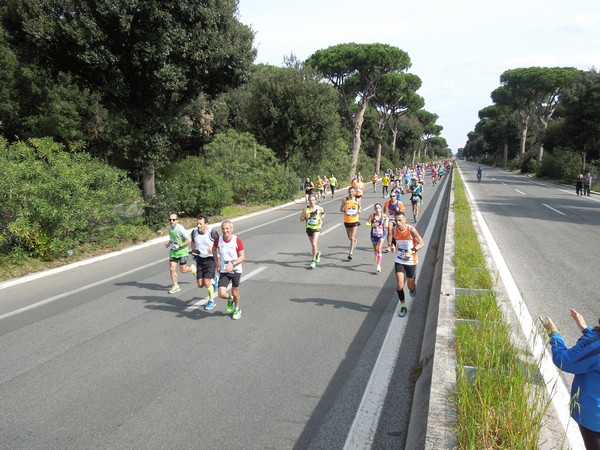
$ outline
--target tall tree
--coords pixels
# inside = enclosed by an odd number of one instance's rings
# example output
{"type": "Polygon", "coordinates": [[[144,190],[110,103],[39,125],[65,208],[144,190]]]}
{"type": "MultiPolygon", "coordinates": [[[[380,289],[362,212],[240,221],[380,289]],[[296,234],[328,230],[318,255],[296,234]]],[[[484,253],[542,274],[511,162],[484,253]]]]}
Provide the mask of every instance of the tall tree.
{"type": "Polygon", "coordinates": [[[83,86],[93,87],[101,93],[104,105],[114,114],[122,116],[125,122],[126,156],[136,162],[143,174],[143,190],[145,199],[153,198],[155,192],[154,175],[157,166],[173,158],[173,137],[184,119],[182,109],[202,92],[214,96],[243,82],[255,55],[252,30],[237,20],[237,0],[216,0],[204,2],[133,0],[126,2],[114,0],[9,0],[3,19],[4,25],[19,56],[26,61],[34,61],[53,70],[55,74],[66,72],[75,76],[83,86]]]}
{"type": "Polygon", "coordinates": [[[532,103],[528,96],[519,94],[517,86],[513,87],[505,85],[496,89],[491,93],[491,97],[495,104],[501,107],[506,107],[510,108],[516,112],[518,118],[519,132],[519,158],[523,159],[525,153],[530,120],[532,113],[532,103]]]}
{"type": "MultiPolygon", "coordinates": [[[[335,144],[340,135],[341,127],[340,123],[338,94],[332,86],[319,82],[312,73],[304,68],[302,64],[295,64],[288,67],[257,66],[248,84],[243,87],[245,94],[241,109],[242,120],[260,144],[267,146],[274,151],[287,170],[292,159],[300,159],[310,163],[307,167],[318,167],[320,161],[335,144]]],[[[300,173],[301,176],[309,175],[300,173]]]]}
{"type": "Polygon", "coordinates": [[[508,164],[509,148],[509,144],[514,141],[517,134],[516,112],[507,106],[491,105],[479,111],[479,118],[483,125],[482,131],[485,138],[496,150],[502,154],[502,163],[505,168],[508,164]]]}
{"type": "Polygon", "coordinates": [[[589,158],[600,159],[600,73],[596,70],[591,70],[579,74],[570,87],[566,89],[561,101],[564,123],[563,127],[568,140],[582,155],[584,163],[589,158]]]}
{"type": "MultiPolygon", "coordinates": [[[[558,104],[562,90],[570,85],[578,70],[573,68],[553,68],[532,67],[507,70],[500,77],[501,84],[508,92],[501,91],[499,97],[496,93],[496,99],[502,104],[508,104],[513,103],[523,117],[532,118],[538,146],[537,159],[538,163],[542,161],[544,151],[543,144],[544,134],[558,104]],[[509,100],[509,102],[502,101],[509,100]]],[[[522,153],[524,153],[524,144],[527,135],[521,137],[522,153]]],[[[494,100],[494,92],[491,96],[494,100]]]]}
{"type": "Polygon", "coordinates": [[[432,138],[440,135],[443,128],[441,125],[437,125],[436,122],[439,117],[438,115],[422,109],[415,112],[415,115],[421,124],[423,128],[421,136],[422,146],[420,145],[414,148],[411,162],[414,164],[416,159],[420,161],[420,149],[423,148],[424,156],[426,158],[430,141],[432,138]]]}
{"type": "Polygon", "coordinates": [[[375,170],[378,174],[380,170],[382,142],[384,136],[384,132],[388,127],[391,132],[392,138],[392,152],[394,152],[397,133],[398,121],[401,116],[406,114],[410,111],[415,111],[423,107],[425,101],[415,92],[420,88],[422,83],[419,77],[415,75],[407,73],[397,73],[393,72],[385,75],[380,80],[377,91],[374,98],[374,104],[378,114],[377,120],[379,136],[376,153],[375,170]]]}
{"type": "Polygon", "coordinates": [[[347,43],[336,45],[316,52],[308,58],[307,63],[317,69],[340,92],[342,101],[351,124],[352,142],[350,178],[355,174],[361,147],[361,131],[367,106],[376,93],[378,84],[382,76],[391,72],[401,73],[407,70],[411,64],[409,55],[401,49],[385,44],[366,44],[347,43]]]}
{"type": "Polygon", "coordinates": [[[0,134],[6,135],[14,133],[15,129],[15,123],[19,106],[18,101],[14,94],[16,81],[16,73],[18,66],[18,62],[15,54],[7,45],[4,29],[0,26],[0,134]]]}

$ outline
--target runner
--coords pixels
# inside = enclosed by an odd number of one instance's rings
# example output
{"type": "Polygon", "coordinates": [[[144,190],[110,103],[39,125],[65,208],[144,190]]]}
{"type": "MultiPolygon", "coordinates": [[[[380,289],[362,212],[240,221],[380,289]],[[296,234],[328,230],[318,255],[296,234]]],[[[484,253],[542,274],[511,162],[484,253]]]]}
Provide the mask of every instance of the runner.
{"type": "Polygon", "coordinates": [[[393,184],[390,191],[390,195],[395,193],[397,197],[398,201],[402,201],[402,197],[404,193],[404,190],[400,179],[396,179],[393,184]]]}
{"type": "Polygon", "coordinates": [[[335,195],[335,191],[337,184],[337,180],[333,173],[329,179],[330,187],[331,187],[332,199],[335,195]]]}
{"type": "Polygon", "coordinates": [[[410,199],[412,207],[413,218],[415,223],[418,221],[419,205],[422,199],[421,192],[422,194],[423,185],[417,181],[417,177],[413,177],[412,181],[407,190],[411,194],[410,199]]]}
{"type": "Polygon", "coordinates": [[[382,193],[384,199],[388,194],[388,188],[390,184],[390,178],[387,172],[385,172],[383,177],[382,180],[382,193]]]}
{"type": "Polygon", "coordinates": [[[356,178],[355,183],[354,181],[353,185],[355,188],[355,196],[359,203],[361,202],[364,191],[365,184],[361,175],[359,174],[356,178]]]}
{"type": "Polygon", "coordinates": [[[217,269],[219,273],[218,292],[219,297],[228,300],[226,310],[227,314],[232,312],[232,319],[237,320],[241,318],[242,312],[240,306],[240,299],[239,288],[242,271],[242,267],[241,263],[245,260],[245,252],[243,243],[240,238],[233,234],[233,224],[230,220],[226,220],[221,223],[222,236],[215,239],[213,247],[213,255],[217,269]],[[232,283],[231,296],[227,292],[227,288],[230,282],[232,283]]]}
{"type": "Polygon", "coordinates": [[[383,214],[382,210],[382,206],[379,202],[374,205],[374,213],[371,215],[366,223],[366,226],[371,228],[370,235],[375,255],[376,271],[381,273],[382,249],[385,236],[385,229],[387,228],[389,219],[387,215],[383,214]]]}
{"type": "Polygon", "coordinates": [[[177,266],[179,264],[180,273],[185,273],[192,272],[192,268],[187,266],[187,257],[189,253],[188,245],[192,241],[184,227],[179,222],[178,214],[171,214],[169,218],[170,223],[168,227],[169,240],[164,246],[169,249],[169,268],[172,285],[168,293],[173,294],[180,291],[178,283],[177,266]]]}
{"type": "Polygon", "coordinates": [[[400,318],[406,316],[407,312],[404,290],[405,280],[408,285],[410,297],[415,297],[417,288],[416,283],[416,268],[418,261],[417,252],[426,245],[416,229],[406,223],[406,216],[400,211],[396,216],[396,225],[394,235],[395,245],[397,249],[395,261],[396,283],[397,293],[401,306],[399,313],[400,318]]]}
{"type": "Polygon", "coordinates": [[[350,251],[347,258],[350,261],[353,257],[353,252],[356,248],[357,241],[356,237],[357,227],[360,226],[359,218],[361,211],[361,207],[360,203],[356,197],[356,189],[352,186],[348,188],[348,196],[341,201],[340,211],[344,213],[344,223],[346,230],[348,239],[350,240],[350,251]]]}
{"type": "Polygon", "coordinates": [[[376,172],[372,175],[371,179],[373,187],[373,192],[376,192],[376,184],[379,178],[378,174],[376,172]]]}
{"type": "Polygon", "coordinates": [[[319,176],[317,176],[317,179],[315,183],[315,186],[317,190],[317,202],[320,203],[321,199],[324,198],[324,184],[323,179],[319,176]]]}
{"type": "Polygon", "coordinates": [[[215,296],[215,288],[213,285],[213,281],[216,271],[216,267],[212,253],[212,249],[215,240],[219,235],[217,231],[209,227],[207,218],[203,215],[197,215],[197,228],[191,231],[191,240],[192,256],[194,257],[195,263],[190,266],[197,279],[197,284],[199,288],[206,288],[209,298],[209,300],[203,309],[208,311],[212,310],[216,304],[214,300],[215,296]]]}
{"type": "Polygon", "coordinates": [[[308,199],[310,195],[313,195],[314,185],[312,181],[311,181],[309,177],[306,177],[304,184],[305,196],[306,204],[308,204],[308,199]]]}
{"type": "Polygon", "coordinates": [[[403,175],[405,187],[406,187],[407,190],[411,180],[411,175],[410,170],[406,167],[405,167],[403,175]]]}
{"type": "Polygon", "coordinates": [[[312,258],[310,266],[313,270],[320,259],[321,252],[318,249],[318,241],[324,217],[326,213],[322,207],[317,205],[315,196],[311,195],[309,198],[309,205],[303,209],[299,219],[306,222],[306,230],[312,249],[312,258]]]}
{"type": "Polygon", "coordinates": [[[393,229],[395,225],[395,221],[396,215],[400,212],[404,213],[405,209],[403,203],[398,201],[397,194],[391,192],[390,199],[385,202],[383,211],[388,217],[387,247],[385,251],[386,253],[392,251],[392,245],[393,229]]]}

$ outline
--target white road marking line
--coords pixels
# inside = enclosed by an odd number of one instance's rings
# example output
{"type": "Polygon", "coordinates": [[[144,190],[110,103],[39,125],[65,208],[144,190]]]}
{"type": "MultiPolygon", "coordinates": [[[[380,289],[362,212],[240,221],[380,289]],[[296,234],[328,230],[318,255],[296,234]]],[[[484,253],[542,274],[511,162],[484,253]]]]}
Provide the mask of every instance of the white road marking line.
{"type": "Polygon", "coordinates": [[[331,227],[325,231],[321,232],[320,235],[322,236],[326,234],[340,226],[341,226],[341,223],[339,223],[331,227]]]}
{"type": "Polygon", "coordinates": [[[559,214],[565,216],[566,214],[548,205],[544,203],[542,203],[542,205],[559,214]]]}
{"type": "MultiPolygon", "coordinates": [[[[296,216],[300,217],[300,212],[295,212],[293,213],[270,221],[267,223],[274,223],[291,217],[296,216]]],[[[265,223],[261,223],[261,224],[239,232],[235,232],[234,234],[236,235],[240,235],[259,228],[263,227],[267,224],[265,223]]],[[[231,221],[235,224],[233,220],[231,221]]]]}
{"type": "MultiPolygon", "coordinates": [[[[407,318],[399,318],[398,313],[400,306],[399,300],[379,354],[344,446],[344,450],[365,449],[370,448],[373,442],[386,396],[396,363],[401,342],[407,322],[407,318]]],[[[435,218],[434,222],[430,221],[423,238],[425,242],[429,242],[439,216],[439,209],[444,195],[439,195],[431,218],[435,218]]],[[[420,272],[420,265],[417,265],[416,275],[417,279],[420,272]]],[[[422,262],[426,259],[427,246],[422,257],[422,262]]],[[[449,178],[444,178],[443,183],[449,178]]]]}
{"type": "Polygon", "coordinates": [[[123,277],[160,263],[166,263],[163,259],[131,270],[109,278],[98,281],[71,291],[66,292],[27,306],[4,314],[0,316],[0,320],[20,314],[20,313],[28,311],[38,307],[77,293],[82,292],[86,290],[97,286],[123,277]]]}
{"type": "MultiPolygon", "coordinates": [[[[267,266],[261,266],[247,274],[243,274],[240,281],[242,282],[256,275],[261,272],[267,268],[267,266]]],[[[183,311],[185,312],[190,312],[204,305],[208,302],[208,296],[188,307],[183,311]]]]}
{"type": "Polygon", "coordinates": [[[523,195],[527,195],[525,193],[517,189],[515,189],[515,191],[523,195]]]}

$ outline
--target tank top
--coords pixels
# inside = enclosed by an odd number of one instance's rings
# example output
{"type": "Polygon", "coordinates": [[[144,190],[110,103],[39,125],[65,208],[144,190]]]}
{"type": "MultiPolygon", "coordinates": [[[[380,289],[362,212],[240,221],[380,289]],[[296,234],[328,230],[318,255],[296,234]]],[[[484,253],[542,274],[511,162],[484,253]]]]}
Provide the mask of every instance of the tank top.
{"type": "Polygon", "coordinates": [[[311,208],[306,208],[305,214],[307,218],[306,223],[306,229],[320,230],[322,223],[322,215],[319,210],[321,208],[317,207],[314,212],[309,209],[311,208]]]}
{"type": "Polygon", "coordinates": [[[418,262],[417,253],[410,250],[416,246],[412,234],[412,227],[408,224],[404,231],[400,231],[398,227],[395,228],[394,239],[395,237],[397,251],[396,254],[395,262],[407,265],[416,265],[418,262]],[[409,255],[412,257],[405,260],[405,255],[409,255]]]}
{"type": "Polygon", "coordinates": [[[356,223],[359,219],[358,214],[359,202],[354,199],[348,199],[345,201],[344,222],[347,223],[356,223]]]}
{"type": "Polygon", "coordinates": [[[380,238],[384,236],[385,235],[384,218],[383,216],[378,219],[374,219],[373,215],[371,218],[372,229],[371,227],[371,238],[376,237],[380,238]]]}

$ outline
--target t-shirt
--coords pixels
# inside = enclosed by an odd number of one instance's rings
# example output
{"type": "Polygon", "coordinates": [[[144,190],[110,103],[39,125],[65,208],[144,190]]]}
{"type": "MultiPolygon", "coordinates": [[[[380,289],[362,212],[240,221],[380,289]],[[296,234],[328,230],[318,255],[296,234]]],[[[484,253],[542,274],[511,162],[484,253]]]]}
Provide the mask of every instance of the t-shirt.
{"type": "MultiPolygon", "coordinates": [[[[219,236],[214,242],[214,247],[218,251],[220,267],[220,272],[225,272],[225,268],[228,263],[233,262],[238,258],[240,252],[244,250],[243,241],[235,235],[232,235],[230,241],[225,241],[224,236],[219,236]]],[[[242,265],[238,264],[233,270],[234,273],[242,273],[242,265]]]]}

